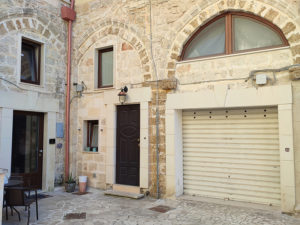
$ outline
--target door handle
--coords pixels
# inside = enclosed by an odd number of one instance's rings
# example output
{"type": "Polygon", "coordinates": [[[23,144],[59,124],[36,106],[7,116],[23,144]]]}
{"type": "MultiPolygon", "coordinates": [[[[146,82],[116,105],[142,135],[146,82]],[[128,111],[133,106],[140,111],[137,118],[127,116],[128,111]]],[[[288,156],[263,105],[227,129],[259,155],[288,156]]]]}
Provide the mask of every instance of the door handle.
{"type": "Polygon", "coordinates": [[[140,147],[140,139],[138,137],[137,141],[138,143],[138,147],[140,147]]]}
{"type": "Polygon", "coordinates": [[[40,148],[39,153],[43,153],[43,149],[41,149],[40,148]]]}

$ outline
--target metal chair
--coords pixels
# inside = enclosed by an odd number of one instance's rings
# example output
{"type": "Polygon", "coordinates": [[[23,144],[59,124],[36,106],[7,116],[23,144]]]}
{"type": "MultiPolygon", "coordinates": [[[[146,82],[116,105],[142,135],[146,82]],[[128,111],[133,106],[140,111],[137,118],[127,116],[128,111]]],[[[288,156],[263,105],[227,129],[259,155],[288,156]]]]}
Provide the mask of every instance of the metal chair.
{"type": "MultiPolygon", "coordinates": [[[[8,219],[8,207],[9,207],[13,210],[15,210],[18,215],[19,221],[21,220],[19,211],[14,207],[19,206],[24,206],[27,208],[28,212],[28,219],[27,224],[29,225],[30,217],[30,205],[35,202],[37,203],[37,194],[35,199],[30,199],[26,197],[25,192],[31,191],[30,190],[30,189],[23,187],[12,187],[10,188],[6,188],[5,191],[6,213],[6,219],[8,219]]],[[[36,214],[38,220],[38,208],[36,208],[36,214]]]]}

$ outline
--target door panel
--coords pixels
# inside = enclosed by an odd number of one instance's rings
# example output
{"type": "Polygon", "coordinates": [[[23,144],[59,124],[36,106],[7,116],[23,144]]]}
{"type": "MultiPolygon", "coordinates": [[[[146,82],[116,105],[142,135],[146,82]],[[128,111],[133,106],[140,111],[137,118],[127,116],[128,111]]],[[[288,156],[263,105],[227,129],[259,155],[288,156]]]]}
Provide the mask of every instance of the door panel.
{"type": "Polygon", "coordinates": [[[12,155],[12,164],[11,166],[12,176],[18,176],[23,177],[24,185],[29,186],[40,188],[42,187],[42,172],[43,150],[43,114],[39,113],[28,112],[18,111],[14,111],[13,126],[13,132],[12,155]]]}
{"type": "Polygon", "coordinates": [[[140,127],[140,105],[123,105],[121,106],[117,106],[117,162],[116,183],[121,184],[139,186],[139,167],[140,153],[139,149],[140,127]]]}

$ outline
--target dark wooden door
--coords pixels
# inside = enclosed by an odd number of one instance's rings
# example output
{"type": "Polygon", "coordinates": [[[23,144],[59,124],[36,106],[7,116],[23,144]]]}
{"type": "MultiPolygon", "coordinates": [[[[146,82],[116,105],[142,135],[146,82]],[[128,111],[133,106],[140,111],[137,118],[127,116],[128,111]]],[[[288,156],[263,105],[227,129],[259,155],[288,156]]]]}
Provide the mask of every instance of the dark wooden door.
{"type": "Polygon", "coordinates": [[[30,186],[38,188],[42,188],[43,147],[43,134],[44,114],[40,113],[19,111],[14,111],[13,124],[13,132],[12,155],[12,160],[11,167],[12,177],[22,177],[24,182],[24,186],[30,186]]]}
{"type": "Polygon", "coordinates": [[[116,176],[116,183],[121,184],[139,186],[140,149],[139,145],[140,141],[140,105],[121,105],[117,107],[117,148],[116,165],[117,169],[116,176]]]}

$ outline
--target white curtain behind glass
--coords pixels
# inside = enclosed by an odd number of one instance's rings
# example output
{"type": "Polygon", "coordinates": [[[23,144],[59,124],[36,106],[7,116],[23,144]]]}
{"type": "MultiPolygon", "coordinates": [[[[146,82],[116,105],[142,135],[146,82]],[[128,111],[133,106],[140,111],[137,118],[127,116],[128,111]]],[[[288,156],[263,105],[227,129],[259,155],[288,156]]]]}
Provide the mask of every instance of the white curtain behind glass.
{"type": "Polygon", "coordinates": [[[266,47],[271,46],[275,46],[283,44],[281,39],[279,35],[274,31],[268,27],[260,23],[255,21],[248,18],[236,17],[234,17],[234,50],[237,51],[266,47]]]}
{"type": "Polygon", "coordinates": [[[99,126],[97,125],[93,125],[92,128],[93,130],[92,135],[93,133],[91,143],[91,147],[98,147],[98,130],[99,126]]]}
{"type": "Polygon", "coordinates": [[[225,18],[222,18],[209,25],[198,34],[192,41],[187,48],[185,52],[184,59],[189,59],[189,58],[205,56],[225,53],[225,18]]]}
{"type": "Polygon", "coordinates": [[[103,52],[101,57],[102,63],[101,67],[102,81],[102,86],[108,86],[113,85],[113,51],[108,51],[110,52],[103,52]]]}

